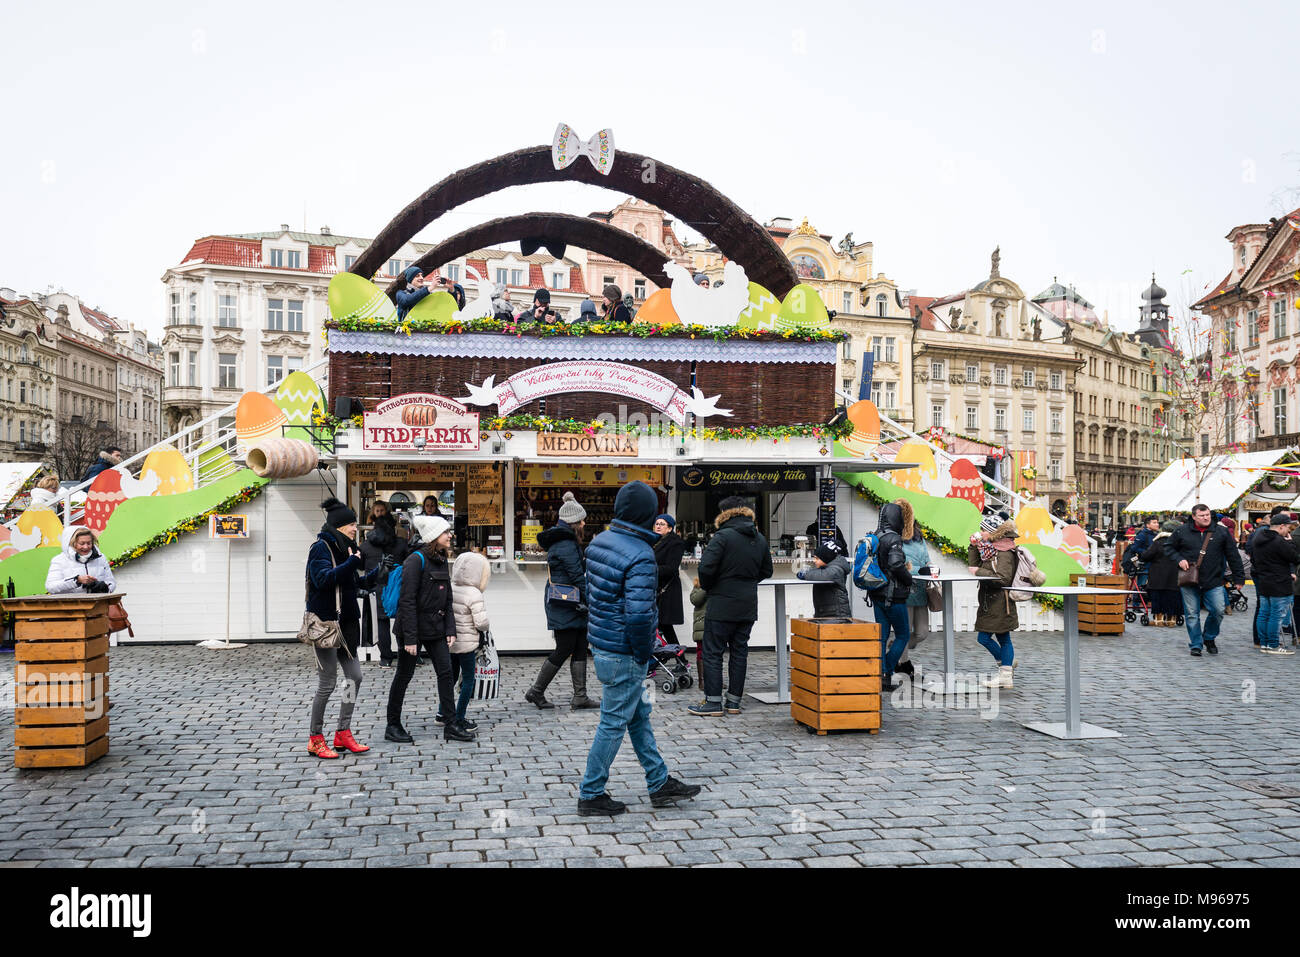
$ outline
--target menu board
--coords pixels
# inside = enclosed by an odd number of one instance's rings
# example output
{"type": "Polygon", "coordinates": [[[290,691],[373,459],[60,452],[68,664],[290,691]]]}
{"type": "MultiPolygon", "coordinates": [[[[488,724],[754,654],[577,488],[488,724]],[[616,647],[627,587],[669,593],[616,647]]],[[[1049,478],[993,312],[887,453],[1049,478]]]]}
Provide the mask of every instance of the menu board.
{"type": "Polygon", "coordinates": [[[348,465],[348,476],[350,481],[385,481],[408,482],[450,483],[465,481],[467,472],[467,464],[355,462],[348,465]]]}
{"type": "Polygon", "coordinates": [[[528,487],[560,487],[577,486],[598,487],[619,486],[638,480],[652,486],[663,485],[664,471],[663,466],[637,466],[617,467],[590,465],[557,465],[551,466],[524,465],[518,468],[517,485],[528,487]]]}
{"type": "Polygon", "coordinates": [[[473,526],[497,526],[503,524],[503,515],[501,469],[493,469],[493,463],[468,464],[466,482],[468,505],[468,525],[473,526]]]}

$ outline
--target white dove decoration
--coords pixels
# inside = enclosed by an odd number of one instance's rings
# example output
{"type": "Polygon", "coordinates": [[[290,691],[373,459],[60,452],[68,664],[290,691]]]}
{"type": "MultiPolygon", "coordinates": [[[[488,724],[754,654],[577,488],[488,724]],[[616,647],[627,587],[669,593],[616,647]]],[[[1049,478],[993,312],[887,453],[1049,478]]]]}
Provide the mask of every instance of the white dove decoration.
{"type": "Polygon", "coordinates": [[[584,142],[567,124],[559,123],[556,129],[552,145],[552,156],[554,169],[563,170],[581,156],[585,154],[598,173],[607,176],[611,170],[615,155],[614,139],[612,129],[603,129],[584,142]]]}
{"type": "Polygon", "coordinates": [[[692,386],[692,397],[685,399],[684,402],[686,409],[697,417],[701,419],[716,415],[729,417],[733,414],[730,409],[717,409],[717,404],[721,394],[706,398],[700,389],[692,386]]]}
{"type": "Polygon", "coordinates": [[[749,308],[749,282],[743,267],[732,261],[725,263],[723,285],[717,288],[706,288],[694,283],[690,271],[675,261],[668,261],[664,266],[665,273],[671,281],[670,296],[673,309],[684,325],[696,325],[710,327],[737,325],[741,313],[749,308]]]}
{"type": "Polygon", "coordinates": [[[143,496],[151,496],[158,489],[160,482],[159,476],[152,471],[140,479],[133,479],[124,468],[118,466],[118,471],[122,473],[121,482],[121,490],[126,498],[133,498],[143,496]]]}
{"type": "Polygon", "coordinates": [[[27,533],[22,533],[15,527],[10,529],[9,538],[9,544],[19,551],[27,551],[40,545],[43,538],[43,534],[41,528],[33,528],[27,533]]]}
{"type": "Polygon", "coordinates": [[[948,471],[941,468],[935,476],[930,476],[925,470],[920,471],[920,483],[922,492],[935,498],[946,498],[951,489],[951,477],[948,471]]]}
{"type": "Polygon", "coordinates": [[[494,384],[495,374],[487,378],[481,386],[476,386],[468,382],[464,383],[470,394],[460,397],[456,400],[466,405],[483,406],[489,406],[496,405],[498,401],[494,384]]]}
{"type": "Polygon", "coordinates": [[[477,283],[476,298],[467,302],[465,308],[453,313],[453,320],[467,321],[480,318],[489,318],[493,315],[492,298],[492,286],[483,279],[479,277],[475,270],[467,266],[465,270],[467,277],[471,278],[477,283]]]}
{"type": "Polygon", "coordinates": [[[1062,527],[1053,525],[1050,531],[1040,531],[1038,537],[1039,543],[1047,547],[1060,550],[1063,544],[1064,529],[1062,527]]]}

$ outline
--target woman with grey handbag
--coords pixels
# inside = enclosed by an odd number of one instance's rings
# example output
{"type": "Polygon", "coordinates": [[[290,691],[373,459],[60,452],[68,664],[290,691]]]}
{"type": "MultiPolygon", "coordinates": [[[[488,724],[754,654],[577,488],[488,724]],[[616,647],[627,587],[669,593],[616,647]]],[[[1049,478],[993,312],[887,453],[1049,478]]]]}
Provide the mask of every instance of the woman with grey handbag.
{"type": "Polygon", "coordinates": [[[303,627],[312,643],[318,671],[318,686],[311,706],[309,753],[319,758],[338,758],[337,747],[356,753],[368,751],[368,747],[357,742],[349,727],[363,675],[355,654],[360,637],[358,587],[371,587],[384,565],[376,566],[369,574],[361,575],[363,560],[355,538],[357,518],[354,511],[336,498],[329,498],[321,506],[326,512],[326,520],[308,554],[306,572],[306,613],[303,627]],[[323,737],[324,710],[335,686],[340,664],[347,680],[332,748],[323,737]]]}
{"type": "Polygon", "coordinates": [[[581,543],[586,513],[572,492],[565,492],[556,525],[539,534],[537,543],[547,551],[548,583],[544,593],[544,605],[548,628],[554,632],[556,649],[543,663],[537,678],[525,695],[525,700],[544,710],[555,706],[545,698],[545,690],[565,661],[569,658],[573,689],[572,706],[574,710],[600,707],[599,699],[589,698],[586,693],[587,627],[585,559],[581,543]]]}

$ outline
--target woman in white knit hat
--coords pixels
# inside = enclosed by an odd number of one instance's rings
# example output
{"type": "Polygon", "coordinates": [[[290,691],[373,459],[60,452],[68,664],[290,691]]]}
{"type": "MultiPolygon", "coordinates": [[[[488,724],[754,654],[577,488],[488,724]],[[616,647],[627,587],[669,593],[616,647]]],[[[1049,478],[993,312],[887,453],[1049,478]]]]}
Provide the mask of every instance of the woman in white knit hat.
{"type": "Polygon", "coordinates": [[[547,550],[548,580],[552,584],[576,586],[579,594],[578,604],[544,600],[547,627],[554,632],[556,649],[543,663],[537,678],[525,695],[525,700],[544,710],[555,706],[545,698],[545,690],[567,658],[569,662],[573,689],[572,708],[577,709],[598,708],[600,701],[586,695],[586,667],[588,659],[585,558],[581,542],[586,513],[572,492],[565,492],[556,525],[539,533],[538,544],[547,550]]]}

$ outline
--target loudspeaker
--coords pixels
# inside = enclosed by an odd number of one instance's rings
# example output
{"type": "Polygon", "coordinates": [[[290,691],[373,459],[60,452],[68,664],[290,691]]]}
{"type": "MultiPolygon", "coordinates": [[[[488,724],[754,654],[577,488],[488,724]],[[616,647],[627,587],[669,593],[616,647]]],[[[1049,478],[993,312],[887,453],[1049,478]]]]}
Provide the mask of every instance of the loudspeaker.
{"type": "Polygon", "coordinates": [[[346,420],[363,413],[363,406],[359,399],[352,397],[340,396],[336,398],[334,416],[338,420],[346,420]]]}

